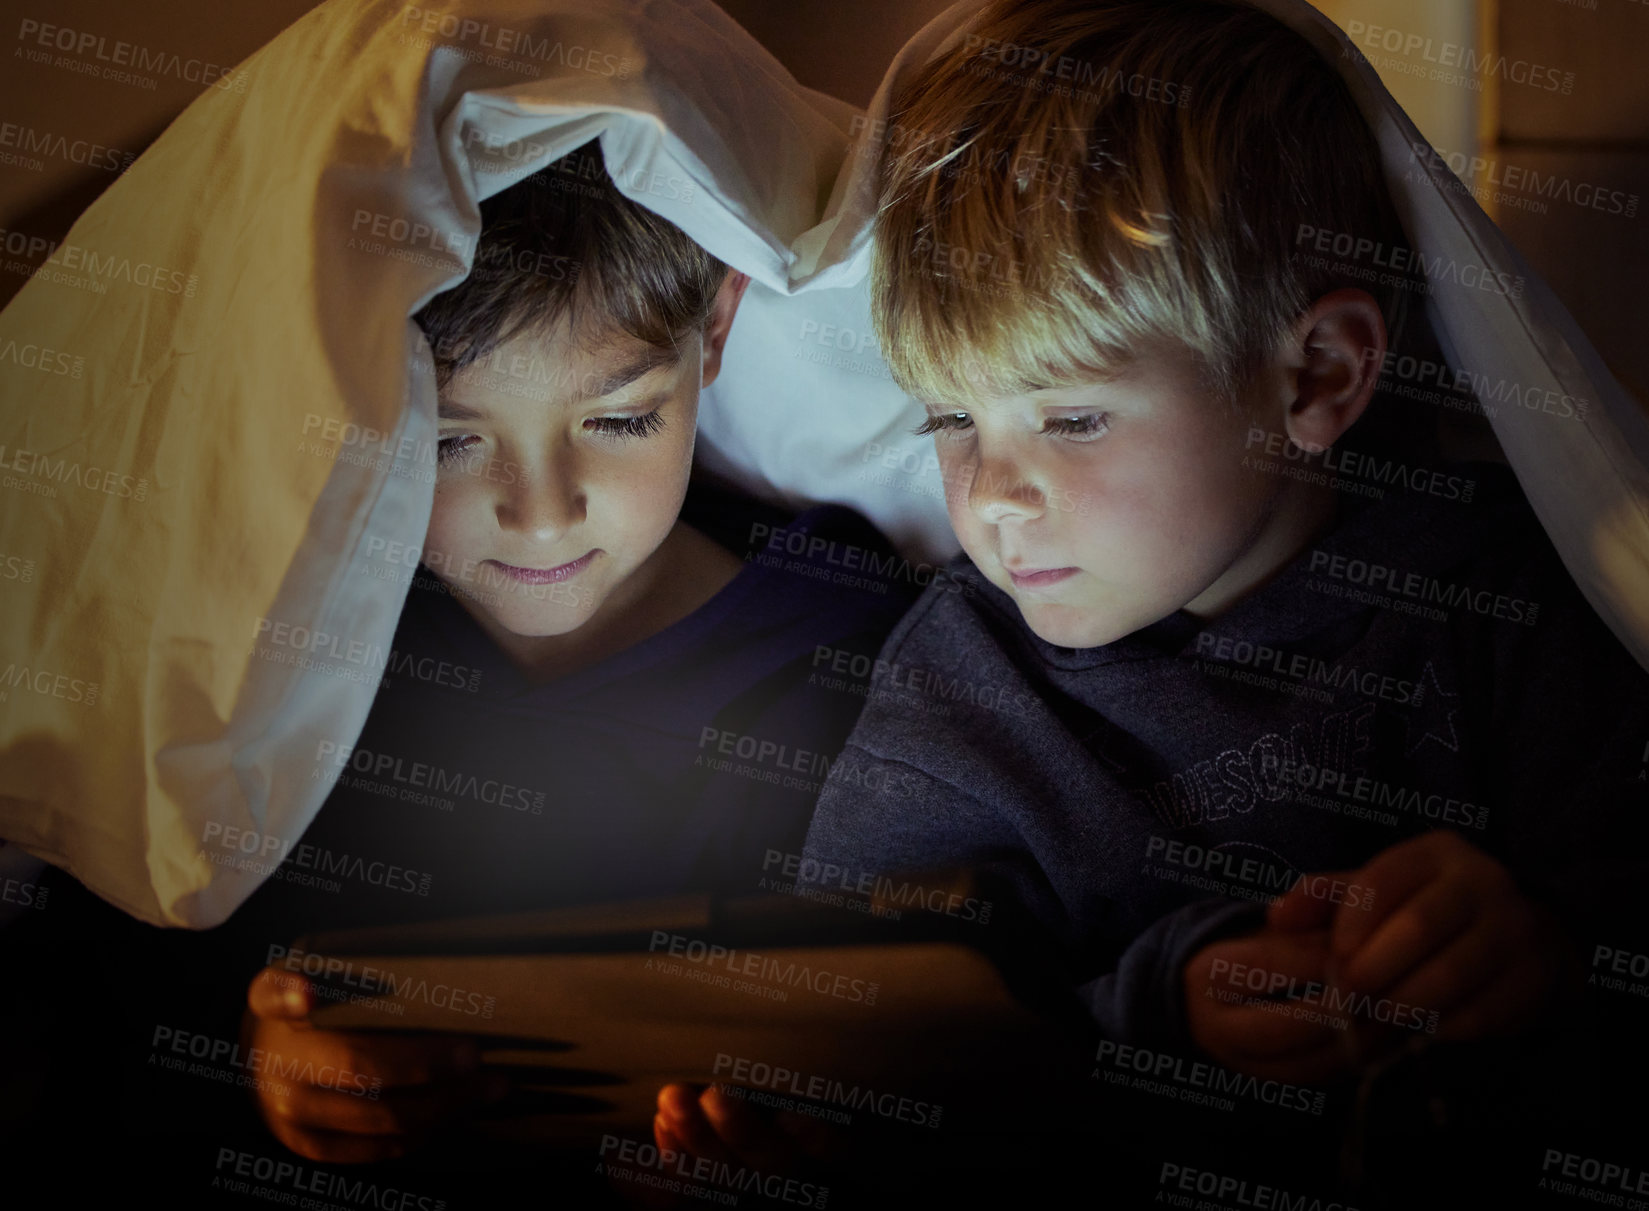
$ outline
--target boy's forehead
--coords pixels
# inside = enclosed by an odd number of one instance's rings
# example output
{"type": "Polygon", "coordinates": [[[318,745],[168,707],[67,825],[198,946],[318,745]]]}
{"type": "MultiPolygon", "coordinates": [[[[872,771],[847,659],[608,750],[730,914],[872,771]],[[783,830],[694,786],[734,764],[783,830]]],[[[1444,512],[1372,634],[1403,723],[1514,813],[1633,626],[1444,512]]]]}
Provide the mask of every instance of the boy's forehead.
{"type": "Polygon", "coordinates": [[[929,415],[956,412],[1003,414],[1028,407],[1067,407],[1095,405],[1143,407],[1160,397],[1202,395],[1205,389],[1202,365],[1196,354],[1186,346],[1165,342],[1142,347],[1124,362],[1108,368],[1076,368],[1054,376],[1032,370],[1016,371],[1017,382],[1010,385],[996,385],[973,380],[975,389],[964,396],[939,400],[924,398],[920,401],[929,415]]]}
{"type": "Polygon", "coordinates": [[[1077,396],[1089,395],[1101,390],[1126,388],[1149,369],[1132,362],[1128,367],[1109,371],[1082,371],[1057,376],[1057,381],[1050,381],[1053,377],[1033,370],[1012,372],[1002,380],[988,381],[969,379],[971,390],[962,395],[943,399],[923,398],[919,401],[930,412],[1004,410],[1023,403],[1057,405],[1077,396]]]}
{"type": "Polygon", "coordinates": [[[610,394],[655,371],[678,367],[684,360],[685,350],[682,346],[664,347],[651,344],[624,333],[608,333],[602,334],[601,343],[586,349],[575,344],[575,352],[569,359],[577,358],[581,367],[587,367],[596,386],[590,393],[597,396],[610,394]]]}
{"type": "Polygon", "coordinates": [[[564,316],[552,324],[530,328],[517,336],[510,344],[526,347],[539,355],[594,371],[615,372],[642,365],[649,370],[678,364],[685,354],[686,346],[667,347],[654,345],[633,335],[617,325],[585,315],[575,324],[564,316]]]}

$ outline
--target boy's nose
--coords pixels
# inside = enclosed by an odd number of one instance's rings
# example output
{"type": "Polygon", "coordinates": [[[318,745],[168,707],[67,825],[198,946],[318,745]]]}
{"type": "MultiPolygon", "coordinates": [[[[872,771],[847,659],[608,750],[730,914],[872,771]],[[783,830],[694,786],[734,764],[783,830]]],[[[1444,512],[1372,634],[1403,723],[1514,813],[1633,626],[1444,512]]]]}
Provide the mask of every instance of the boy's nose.
{"type": "Polygon", "coordinates": [[[1030,520],[1042,515],[1046,509],[1046,497],[1039,487],[1010,460],[990,458],[980,460],[973,466],[973,476],[968,488],[968,505],[981,520],[994,525],[1010,520],[1030,520]]]}
{"type": "Polygon", "coordinates": [[[586,501],[584,491],[572,478],[543,470],[516,469],[516,482],[498,496],[496,514],[499,527],[537,540],[552,541],[586,518],[586,501]]]}

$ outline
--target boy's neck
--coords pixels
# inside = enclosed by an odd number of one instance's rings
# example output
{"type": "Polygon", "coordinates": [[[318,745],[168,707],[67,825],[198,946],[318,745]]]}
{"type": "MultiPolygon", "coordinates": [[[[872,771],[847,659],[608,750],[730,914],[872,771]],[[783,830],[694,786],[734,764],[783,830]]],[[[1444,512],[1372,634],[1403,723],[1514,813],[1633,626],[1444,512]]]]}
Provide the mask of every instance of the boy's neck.
{"type": "Polygon", "coordinates": [[[1182,608],[1183,612],[1203,622],[1217,617],[1258,589],[1289,565],[1314,541],[1333,529],[1339,519],[1339,497],[1334,488],[1291,482],[1277,494],[1246,549],[1215,583],[1182,608]]]}
{"type": "Polygon", "coordinates": [[[736,557],[679,519],[658,549],[581,627],[562,635],[525,636],[506,630],[484,612],[458,597],[477,624],[534,684],[546,683],[601,662],[668,628],[706,604],[729,583],[743,566],[736,557]]]}

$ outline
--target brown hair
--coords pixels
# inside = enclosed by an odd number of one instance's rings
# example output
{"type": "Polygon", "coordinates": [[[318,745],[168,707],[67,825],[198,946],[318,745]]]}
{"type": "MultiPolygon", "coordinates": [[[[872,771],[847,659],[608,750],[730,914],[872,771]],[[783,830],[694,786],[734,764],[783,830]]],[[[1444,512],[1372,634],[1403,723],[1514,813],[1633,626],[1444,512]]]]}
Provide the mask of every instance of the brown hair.
{"type": "Polygon", "coordinates": [[[690,331],[706,327],[727,268],[674,225],[624,196],[608,174],[597,143],[590,142],[481,203],[481,227],[471,273],[461,284],[434,297],[414,316],[434,351],[438,386],[444,387],[453,374],[524,332],[548,330],[564,319],[576,337],[597,342],[616,330],[658,348],[673,348],[690,331]]]}
{"type": "Polygon", "coordinates": [[[1065,386],[1115,374],[1146,349],[1166,345],[1198,355],[1212,390],[1232,400],[1311,301],[1341,284],[1369,290],[1395,332],[1404,310],[1403,287],[1301,253],[1302,227],[1363,237],[1391,249],[1404,243],[1372,135],[1336,69],[1295,32],[1241,0],[995,0],[896,93],[891,110],[872,265],[873,315],[894,378],[910,393],[934,402],[1065,386]]]}

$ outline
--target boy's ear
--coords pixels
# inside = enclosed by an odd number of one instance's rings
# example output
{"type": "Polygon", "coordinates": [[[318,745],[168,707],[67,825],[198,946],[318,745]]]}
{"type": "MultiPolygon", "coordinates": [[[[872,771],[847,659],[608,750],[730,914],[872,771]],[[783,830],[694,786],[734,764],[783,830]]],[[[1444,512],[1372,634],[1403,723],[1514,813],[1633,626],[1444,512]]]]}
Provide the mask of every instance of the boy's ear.
{"type": "Polygon", "coordinates": [[[701,389],[709,386],[719,374],[724,347],[732,326],[734,317],[750,280],[748,275],[731,269],[719,289],[713,303],[711,318],[703,334],[703,347],[701,389]]]}
{"type": "Polygon", "coordinates": [[[1289,345],[1283,353],[1290,397],[1283,423],[1288,436],[1299,446],[1313,454],[1335,443],[1362,414],[1373,396],[1386,353],[1387,333],[1378,303],[1365,291],[1348,288],[1333,291],[1316,300],[1296,322],[1289,345]]]}

